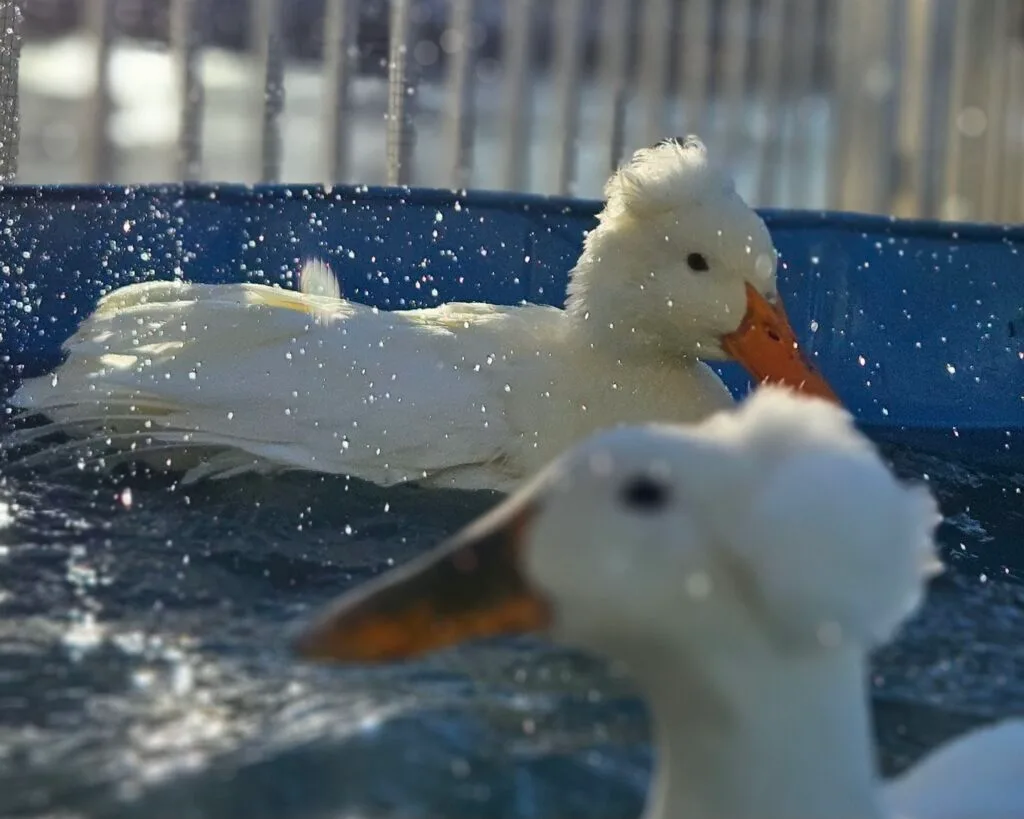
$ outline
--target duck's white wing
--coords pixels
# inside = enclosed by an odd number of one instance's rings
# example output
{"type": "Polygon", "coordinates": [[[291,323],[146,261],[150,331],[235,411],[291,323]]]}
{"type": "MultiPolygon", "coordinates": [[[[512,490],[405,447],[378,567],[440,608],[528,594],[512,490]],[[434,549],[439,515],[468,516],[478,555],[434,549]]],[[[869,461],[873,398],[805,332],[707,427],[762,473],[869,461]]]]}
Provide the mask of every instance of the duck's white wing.
{"type": "Polygon", "coordinates": [[[1009,720],[968,733],[936,750],[911,769],[887,785],[886,798],[894,816],[900,819],[1024,819],[1024,720],[1009,720]]]}
{"type": "MultiPolygon", "coordinates": [[[[187,478],[278,468],[302,468],[352,475],[382,484],[485,469],[499,472],[509,433],[501,408],[503,376],[492,360],[505,325],[522,325],[522,309],[470,304],[395,313],[381,312],[328,295],[301,293],[252,284],[216,285],[154,282],[129,286],[108,295],[65,346],[68,357],[55,374],[27,381],[13,398],[14,405],[46,414],[56,426],[98,442],[110,439],[115,447],[154,451],[184,469],[183,448],[230,448],[193,469],[187,478]]],[[[530,307],[544,323],[561,311],[530,307]]]]}

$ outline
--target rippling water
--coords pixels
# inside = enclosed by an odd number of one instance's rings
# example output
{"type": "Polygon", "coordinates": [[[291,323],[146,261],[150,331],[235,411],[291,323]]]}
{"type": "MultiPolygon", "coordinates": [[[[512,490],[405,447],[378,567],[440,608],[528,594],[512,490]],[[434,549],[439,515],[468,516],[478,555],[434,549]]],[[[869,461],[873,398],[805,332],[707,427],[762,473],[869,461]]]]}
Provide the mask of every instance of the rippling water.
{"type": "MultiPolygon", "coordinates": [[[[646,714],[627,678],[597,660],[532,639],[486,642],[395,667],[323,669],[293,665],[283,648],[290,627],[324,599],[424,549],[494,502],[494,495],[380,489],[355,482],[304,474],[177,488],[170,477],[104,476],[77,469],[41,477],[4,466],[0,487],[0,811],[3,817],[270,818],[346,816],[634,817],[639,812],[651,765],[646,714]]],[[[1024,474],[986,471],[955,459],[889,446],[886,451],[902,475],[930,480],[948,518],[940,533],[951,570],[933,583],[927,607],[875,661],[876,711],[885,770],[897,770],[946,737],[993,718],[1024,713],[1024,474]]]]}

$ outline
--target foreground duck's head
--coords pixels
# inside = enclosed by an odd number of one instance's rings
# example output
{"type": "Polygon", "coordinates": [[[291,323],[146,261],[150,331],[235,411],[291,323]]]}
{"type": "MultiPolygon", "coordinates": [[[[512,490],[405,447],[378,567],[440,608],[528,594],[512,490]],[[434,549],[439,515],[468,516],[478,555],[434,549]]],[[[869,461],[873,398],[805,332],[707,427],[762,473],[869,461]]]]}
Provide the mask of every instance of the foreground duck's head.
{"type": "Polygon", "coordinates": [[[711,164],[704,144],[694,136],[680,140],[670,139],[640,151],[605,184],[605,205],[596,228],[588,235],[568,288],[567,308],[572,315],[588,322],[589,333],[618,356],[697,357],[707,360],[734,359],[743,365],[755,380],[785,383],[836,401],[831,389],[801,353],[777,291],[777,253],[764,221],[737,194],[731,177],[711,164]]]}
{"type": "Polygon", "coordinates": [[[666,649],[700,660],[719,651],[820,652],[842,644],[866,648],[883,640],[919,602],[926,574],[937,566],[932,536],[938,513],[929,492],[900,484],[843,410],[822,401],[766,386],[737,408],[692,427],[659,426],[625,427],[596,435],[564,455],[504,503],[431,553],[346,596],[300,636],[295,646],[303,656],[324,660],[370,661],[405,658],[470,638],[547,629],[559,639],[630,662],[666,649]]]}

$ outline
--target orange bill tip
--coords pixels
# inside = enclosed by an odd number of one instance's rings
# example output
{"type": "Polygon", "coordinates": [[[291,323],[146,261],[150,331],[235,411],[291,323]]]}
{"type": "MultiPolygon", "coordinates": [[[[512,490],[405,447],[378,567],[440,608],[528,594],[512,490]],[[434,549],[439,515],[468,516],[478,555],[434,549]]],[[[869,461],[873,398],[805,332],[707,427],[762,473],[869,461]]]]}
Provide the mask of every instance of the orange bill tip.
{"type": "Polygon", "coordinates": [[[746,283],[747,311],[738,329],[722,337],[722,349],[744,367],[756,382],[787,385],[800,392],[819,397],[841,406],[841,401],[824,378],[810,362],[801,350],[781,302],[772,304],[751,285],[746,283]]]}
{"type": "Polygon", "coordinates": [[[551,622],[548,604],[526,584],[520,567],[525,535],[534,514],[530,505],[505,503],[431,552],[343,596],[296,636],[292,649],[303,659],[332,662],[381,662],[407,659],[472,639],[543,630],[551,622]]]}

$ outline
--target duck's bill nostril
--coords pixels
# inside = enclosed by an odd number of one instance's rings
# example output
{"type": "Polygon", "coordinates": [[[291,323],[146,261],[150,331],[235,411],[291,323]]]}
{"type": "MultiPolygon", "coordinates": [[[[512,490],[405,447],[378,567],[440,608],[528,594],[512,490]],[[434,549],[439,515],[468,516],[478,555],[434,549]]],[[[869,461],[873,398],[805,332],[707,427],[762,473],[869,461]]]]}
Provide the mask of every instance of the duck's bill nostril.
{"type": "Polygon", "coordinates": [[[803,393],[820,397],[841,405],[838,397],[824,378],[806,358],[798,343],[778,294],[773,303],[747,282],[746,286],[747,308],[743,320],[736,330],[722,337],[721,342],[723,351],[742,365],[756,382],[787,385],[803,393]]]}

